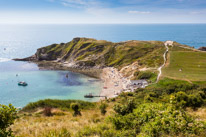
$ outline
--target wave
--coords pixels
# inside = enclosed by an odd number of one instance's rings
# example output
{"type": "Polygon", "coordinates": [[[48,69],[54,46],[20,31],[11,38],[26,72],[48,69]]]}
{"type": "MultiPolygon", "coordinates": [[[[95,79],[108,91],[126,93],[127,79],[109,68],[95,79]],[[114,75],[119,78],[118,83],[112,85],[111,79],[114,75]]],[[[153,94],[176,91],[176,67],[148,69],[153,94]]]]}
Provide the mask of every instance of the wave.
{"type": "Polygon", "coordinates": [[[6,62],[11,60],[12,59],[4,58],[0,58],[0,62],[6,62]]]}

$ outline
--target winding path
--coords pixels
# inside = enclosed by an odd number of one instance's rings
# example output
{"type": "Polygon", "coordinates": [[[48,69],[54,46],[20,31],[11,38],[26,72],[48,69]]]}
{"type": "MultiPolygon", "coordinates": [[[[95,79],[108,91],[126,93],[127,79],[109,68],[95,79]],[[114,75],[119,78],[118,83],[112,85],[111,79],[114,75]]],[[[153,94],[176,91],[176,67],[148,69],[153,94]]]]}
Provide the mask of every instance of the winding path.
{"type": "Polygon", "coordinates": [[[163,55],[164,61],[163,65],[161,65],[158,69],[159,73],[157,77],[156,84],[158,82],[162,73],[162,69],[165,65],[167,60],[166,56],[169,50],[168,46],[166,45],[168,45],[167,40],[164,44],[166,48],[166,50],[163,55]]]}

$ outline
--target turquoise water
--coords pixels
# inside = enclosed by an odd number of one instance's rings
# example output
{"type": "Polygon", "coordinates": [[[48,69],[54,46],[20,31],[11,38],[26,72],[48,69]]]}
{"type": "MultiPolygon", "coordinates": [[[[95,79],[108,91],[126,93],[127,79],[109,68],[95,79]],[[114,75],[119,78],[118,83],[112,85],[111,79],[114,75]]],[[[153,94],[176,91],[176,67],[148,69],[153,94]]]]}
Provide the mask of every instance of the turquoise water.
{"type": "Polygon", "coordinates": [[[16,62],[10,61],[8,62],[2,62],[0,69],[0,104],[7,104],[11,103],[18,107],[21,107],[25,105],[29,102],[33,102],[42,99],[50,98],[53,99],[77,99],[89,101],[97,101],[99,98],[88,99],[84,99],[84,95],[90,92],[97,94],[99,94],[102,86],[101,81],[93,78],[88,77],[84,75],[67,71],[40,71],[36,65],[32,63],[20,62],[16,62]],[[25,81],[29,84],[26,87],[18,86],[18,81],[25,81]],[[68,74],[69,78],[66,78],[66,74],[68,74]]]}
{"type": "MultiPolygon", "coordinates": [[[[173,40],[183,44],[185,44],[196,47],[206,46],[206,24],[149,24],[145,25],[141,24],[137,25],[130,25],[124,24],[126,25],[0,25],[0,104],[6,104],[11,103],[18,107],[21,107],[32,101],[36,101],[40,99],[50,98],[63,99],[79,99],[84,100],[83,95],[90,92],[97,94],[99,94],[102,85],[101,81],[80,74],[64,71],[42,71],[34,64],[23,62],[8,61],[13,58],[21,58],[29,56],[35,53],[37,48],[38,48],[55,43],[68,42],[75,37],[87,37],[106,40],[116,42],[130,40],[161,40],[159,41],[173,40]],[[17,82],[22,80],[26,81],[30,84],[26,87],[18,87],[17,82]],[[64,76],[69,73],[69,80],[64,76]],[[19,73],[18,77],[15,76],[19,73]]],[[[87,101],[95,101],[98,99],[91,99],[87,101]]]]}

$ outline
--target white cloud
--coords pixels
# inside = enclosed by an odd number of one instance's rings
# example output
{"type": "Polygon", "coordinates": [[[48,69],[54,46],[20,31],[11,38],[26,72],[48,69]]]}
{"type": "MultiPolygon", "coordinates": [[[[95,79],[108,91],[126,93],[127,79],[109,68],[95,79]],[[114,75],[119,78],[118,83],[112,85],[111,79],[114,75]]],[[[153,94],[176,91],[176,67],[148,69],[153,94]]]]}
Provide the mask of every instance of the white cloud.
{"type": "Polygon", "coordinates": [[[133,14],[150,14],[152,12],[148,11],[128,11],[128,13],[133,14]]]}
{"type": "Polygon", "coordinates": [[[85,8],[92,7],[96,7],[102,4],[95,0],[61,0],[62,5],[75,8],[85,8]]]}

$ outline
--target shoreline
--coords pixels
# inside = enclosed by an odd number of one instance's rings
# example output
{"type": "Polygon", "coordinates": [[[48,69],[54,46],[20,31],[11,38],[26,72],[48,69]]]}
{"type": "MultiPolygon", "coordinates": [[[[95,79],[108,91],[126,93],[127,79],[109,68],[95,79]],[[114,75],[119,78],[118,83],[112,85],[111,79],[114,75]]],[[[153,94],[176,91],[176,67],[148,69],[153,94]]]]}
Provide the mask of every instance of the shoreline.
{"type": "MultiPolygon", "coordinates": [[[[126,91],[130,81],[128,78],[123,77],[119,71],[115,68],[111,67],[100,68],[96,68],[92,67],[88,68],[75,67],[71,65],[65,63],[61,63],[54,61],[39,61],[37,62],[32,62],[36,64],[37,64],[40,69],[45,70],[43,69],[50,70],[66,70],[74,72],[79,73],[86,75],[90,77],[96,78],[102,81],[103,86],[99,94],[101,96],[105,96],[108,98],[113,98],[119,95],[122,91],[126,91]]],[[[105,99],[104,97],[100,97],[99,101],[100,100],[105,99]]]]}

